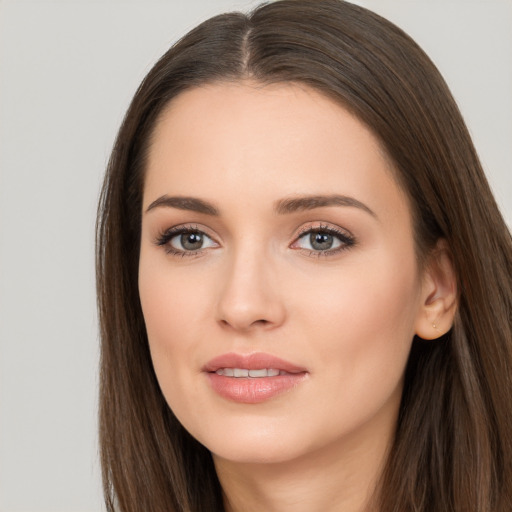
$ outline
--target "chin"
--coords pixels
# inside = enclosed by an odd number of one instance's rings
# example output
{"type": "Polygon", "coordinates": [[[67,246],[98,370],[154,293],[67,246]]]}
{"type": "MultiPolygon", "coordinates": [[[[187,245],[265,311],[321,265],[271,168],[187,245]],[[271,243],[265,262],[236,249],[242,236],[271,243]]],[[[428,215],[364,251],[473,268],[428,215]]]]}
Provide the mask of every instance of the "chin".
{"type": "Polygon", "coordinates": [[[218,431],[211,429],[203,436],[199,435],[195,437],[202,444],[216,457],[238,463],[251,464],[272,464],[288,462],[300,458],[306,451],[314,449],[303,436],[289,428],[283,430],[278,428],[260,426],[255,428],[229,427],[224,424],[218,431]]]}
{"type": "Polygon", "coordinates": [[[242,464],[274,464],[285,463],[296,459],[300,457],[301,453],[299,453],[296,447],[292,448],[278,443],[268,443],[263,446],[257,442],[243,445],[237,443],[230,446],[221,446],[214,450],[210,450],[214,458],[218,458],[227,460],[231,462],[242,464]]]}

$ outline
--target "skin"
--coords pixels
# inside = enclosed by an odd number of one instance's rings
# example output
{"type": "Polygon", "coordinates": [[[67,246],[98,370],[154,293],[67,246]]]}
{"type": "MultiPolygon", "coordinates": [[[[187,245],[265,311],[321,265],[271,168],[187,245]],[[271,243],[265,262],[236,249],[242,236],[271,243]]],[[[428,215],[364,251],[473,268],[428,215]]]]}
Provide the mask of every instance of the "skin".
{"type": "Polygon", "coordinates": [[[140,296],[156,375],[167,402],[187,430],[211,451],[225,496],[227,511],[363,511],[374,489],[393,437],[402,390],[404,370],[414,334],[435,339],[451,326],[454,288],[450,263],[442,246],[434,263],[420,272],[416,258],[409,201],[394,179],[392,166],[373,134],[344,108],[310,88],[292,84],[263,85],[244,82],[214,84],[186,91],[172,101],[159,120],[150,147],[144,190],[139,277],[140,296]],[[229,401],[213,391],[202,368],[212,358],[228,352],[247,354],[264,351],[307,369],[304,379],[295,388],[256,405],[229,401]],[[284,213],[276,213],[276,202],[304,196],[326,196],[345,195],[365,205],[330,205],[284,213]],[[202,248],[192,252],[182,248],[179,234],[162,246],[158,241],[169,228],[184,226],[206,234],[202,248]],[[331,239],[341,250],[329,252],[313,249],[306,230],[332,229],[353,239],[352,246],[335,237],[331,239]],[[154,203],[164,196],[199,198],[218,210],[218,215],[154,203]]]}

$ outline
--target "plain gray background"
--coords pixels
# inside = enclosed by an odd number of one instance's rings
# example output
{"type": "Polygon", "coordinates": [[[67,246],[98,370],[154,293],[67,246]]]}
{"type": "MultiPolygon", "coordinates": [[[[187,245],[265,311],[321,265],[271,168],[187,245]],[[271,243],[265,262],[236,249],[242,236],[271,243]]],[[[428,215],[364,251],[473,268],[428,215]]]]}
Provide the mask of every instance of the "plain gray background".
{"type": "MultiPolygon", "coordinates": [[[[170,44],[200,21],[222,11],[255,7],[258,1],[201,0],[173,1],[0,0],[0,512],[89,512],[102,510],[96,429],[96,407],[98,343],[95,306],[93,240],[95,211],[102,174],[117,130],[127,106],[140,80],[170,44]]],[[[410,33],[432,57],[448,81],[466,119],[490,181],[508,223],[512,223],[512,0],[362,0],[355,2],[380,12],[410,33]]]]}

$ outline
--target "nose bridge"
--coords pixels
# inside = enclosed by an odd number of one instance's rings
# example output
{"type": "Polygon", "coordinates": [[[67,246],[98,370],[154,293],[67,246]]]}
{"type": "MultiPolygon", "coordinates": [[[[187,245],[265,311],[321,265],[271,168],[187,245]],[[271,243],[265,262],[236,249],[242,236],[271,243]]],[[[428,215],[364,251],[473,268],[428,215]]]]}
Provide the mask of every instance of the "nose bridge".
{"type": "Polygon", "coordinates": [[[218,309],[219,319],[224,325],[228,325],[237,330],[246,330],[259,326],[271,327],[279,325],[284,319],[285,313],[281,293],[276,278],[276,263],[265,245],[252,240],[243,240],[232,247],[230,256],[226,262],[225,279],[220,291],[218,309]]]}

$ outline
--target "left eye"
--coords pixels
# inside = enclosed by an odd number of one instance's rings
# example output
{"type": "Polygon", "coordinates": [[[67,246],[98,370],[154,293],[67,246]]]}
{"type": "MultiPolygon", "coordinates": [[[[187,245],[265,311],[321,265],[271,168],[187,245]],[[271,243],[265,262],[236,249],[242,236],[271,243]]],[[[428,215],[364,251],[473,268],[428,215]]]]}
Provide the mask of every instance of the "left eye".
{"type": "Polygon", "coordinates": [[[342,234],[332,232],[328,230],[322,230],[319,229],[315,230],[311,230],[301,235],[295,243],[294,247],[311,251],[322,252],[334,251],[341,248],[352,245],[354,240],[350,237],[342,234]]]}

